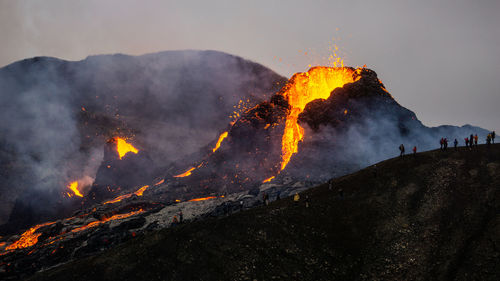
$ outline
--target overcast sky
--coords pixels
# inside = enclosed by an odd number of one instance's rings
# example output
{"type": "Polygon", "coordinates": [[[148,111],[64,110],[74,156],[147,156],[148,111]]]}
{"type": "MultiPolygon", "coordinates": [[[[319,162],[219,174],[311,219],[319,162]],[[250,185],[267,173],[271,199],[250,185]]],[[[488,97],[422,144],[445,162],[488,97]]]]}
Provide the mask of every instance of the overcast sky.
{"type": "Polygon", "coordinates": [[[51,0],[28,1],[0,0],[0,67],[24,58],[43,55],[78,61],[92,54],[121,53],[136,55],[166,50],[193,49],[214,49],[234,54],[260,63],[287,77],[294,73],[307,70],[309,65],[326,64],[333,38],[347,66],[366,66],[377,72],[380,78],[399,103],[415,112],[426,125],[450,124],[455,125],[471,124],[500,131],[500,0],[484,1],[479,0],[413,1],[396,0],[386,1],[312,1],[308,0],[292,1],[230,1],[203,0],[199,1],[171,1],[87,0],[81,1],[51,0]]]}

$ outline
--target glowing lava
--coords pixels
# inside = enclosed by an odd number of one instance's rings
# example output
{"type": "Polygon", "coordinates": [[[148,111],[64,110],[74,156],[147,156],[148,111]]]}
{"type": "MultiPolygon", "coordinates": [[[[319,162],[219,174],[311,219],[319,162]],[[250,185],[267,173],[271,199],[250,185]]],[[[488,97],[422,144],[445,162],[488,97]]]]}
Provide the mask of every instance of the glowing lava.
{"type": "Polygon", "coordinates": [[[214,196],[210,196],[208,197],[200,198],[196,198],[188,200],[188,202],[192,202],[203,201],[211,199],[214,199],[218,197],[214,196]]]}
{"type": "Polygon", "coordinates": [[[146,185],[144,186],[143,186],[138,190],[135,192],[133,193],[138,196],[142,196],[144,192],[149,186],[150,185],[146,185]]]}
{"type": "Polygon", "coordinates": [[[223,132],[219,137],[215,147],[212,150],[213,153],[218,150],[223,140],[228,136],[228,132],[226,131],[227,132],[223,132]]]}
{"type": "Polygon", "coordinates": [[[56,222],[48,222],[46,223],[40,224],[35,226],[24,232],[18,240],[5,248],[6,251],[18,249],[25,248],[35,245],[38,241],[38,237],[42,235],[42,233],[35,233],[35,231],[39,229],[41,227],[53,224],[56,222]]]}
{"type": "Polygon", "coordinates": [[[116,203],[128,198],[132,197],[132,195],[142,196],[144,192],[148,187],[149,189],[149,185],[144,185],[146,186],[143,186],[133,193],[130,193],[119,196],[111,200],[105,202],[102,204],[111,204],[116,203]]]}
{"type": "Polygon", "coordinates": [[[273,177],[270,177],[264,180],[262,183],[270,182],[271,180],[275,178],[275,176],[271,176],[273,177]]]}
{"type": "Polygon", "coordinates": [[[83,197],[83,196],[78,189],[78,182],[76,181],[72,182],[68,185],[69,190],[70,188],[76,196],[83,197]]]}
{"type": "Polygon", "coordinates": [[[195,168],[196,167],[192,167],[185,172],[181,174],[174,176],[175,177],[186,177],[191,175],[191,173],[195,168]]]}
{"type": "Polygon", "coordinates": [[[281,93],[288,101],[291,107],[286,118],[285,128],[282,140],[282,154],[281,171],[285,168],[290,160],[291,156],[298,151],[298,142],[303,140],[304,130],[297,122],[298,117],[308,103],[316,99],[327,99],[335,88],[341,87],[348,83],[355,82],[359,77],[355,80],[353,77],[355,70],[351,68],[339,67],[313,67],[308,72],[295,74],[281,91],[281,93]]]}
{"type": "Polygon", "coordinates": [[[138,149],[137,149],[133,146],[125,141],[126,140],[118,137],[115,137],[114,140],[116,141],[117,145],[117,151],[119,155],[120,160],[129,152],[136,154],[138,153],[138,149]]]}
{"type": "Polygon", "coordinates": [[[108,218],[104,218],[104,219],[98,221],[94,221],[86,225],[71,230],[72,233],[79,232],[86,229],[95,227],[99,225],[108,221],[122,219],[144,212],[144,211],[145,210],[141,209],[137,211],[133,211],[129,213],[121,214],[117,214],[112,216],[108,218]]]}

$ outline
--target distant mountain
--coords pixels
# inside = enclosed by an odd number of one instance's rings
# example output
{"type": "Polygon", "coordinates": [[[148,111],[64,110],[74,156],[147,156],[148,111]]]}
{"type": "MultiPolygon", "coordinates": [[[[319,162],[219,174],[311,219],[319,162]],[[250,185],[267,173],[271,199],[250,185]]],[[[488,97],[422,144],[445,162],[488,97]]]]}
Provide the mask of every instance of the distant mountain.
{"type": "MultiPolygon", "coordinates": [[[[153,169],[167,165],[178,159],[194,153],[213,142],[232,120],[230,116],[245,106],[251,106],[268,98],[285,83],[286,79],[262,65],[231,55],[214,51],[168,51],[140,56],[114,55],[100,55],[73,62],[47,57],[37,57],[17,62],[0,69],[0,167],[0,224],[6,222],[17,199],[17,209],[43,210],[30,217],[29,221],[40,221],[60,212],[61,197],[68,191],[65,187],[69,182],[78,180],[90,186],[103,159],[104,147],[109,138],[116,136],[127,137],[141,152],[146,152],[153,169]]],[[[134,170],[139,175],[144,172],[134,170]]]]}

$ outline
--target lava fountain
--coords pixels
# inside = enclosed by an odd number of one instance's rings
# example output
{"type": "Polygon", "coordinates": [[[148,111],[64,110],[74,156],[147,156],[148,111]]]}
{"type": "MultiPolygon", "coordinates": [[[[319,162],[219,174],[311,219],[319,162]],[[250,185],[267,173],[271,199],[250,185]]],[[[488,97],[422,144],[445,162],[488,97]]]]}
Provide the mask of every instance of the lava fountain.
{"type": "Polygon", "coordinates": [[[78,189],[78,182],[76,181],[72,182],[68,185],[68,187],[69,189],[73,191],[73,192],[76,196],[83,197],[83,196],[79,190],[78,189]]]}
{"type": "Polygon", "coordinates": [[[126,140],[122,138],[116,137],[112,139],[116,142],[117,145],[116,148],[119,155],[119,159],[121,160],[127,153],[131,152],[135,154],[136,154],[140,151],[131,144],[126,142],[126,140]]]}
{"type": "Polygon", "coordinates": [[[299,114],[302,112],[308,103],[316,99],[327,99],[335,88],[342,87],[346,84],[357,81],[359,77],[354,78],[356,70],[352,68],[342,67],[313,67],[308,72],[302,73],[296,73],[289,81],[280,92],[288,102],[290,106],[286,119],[284,133],[282,139],[282,158],[280,171],[284,169],[289,162],[292,155],[298,151],[298,142],[302,140],[304,135],[304,130],[297,122],[299,114]]]}

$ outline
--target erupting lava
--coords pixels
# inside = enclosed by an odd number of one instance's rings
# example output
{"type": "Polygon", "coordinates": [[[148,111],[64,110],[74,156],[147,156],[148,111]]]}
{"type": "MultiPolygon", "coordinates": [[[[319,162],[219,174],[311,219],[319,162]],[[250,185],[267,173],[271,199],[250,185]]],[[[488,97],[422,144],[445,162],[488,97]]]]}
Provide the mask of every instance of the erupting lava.
{"type": "Polygon", "coordinates": [[[215,147],[212,150],[213,153],[218,150],[223,140],[228,136],[228,132],[226,131],[227,132],[223,132],[219,137],[215,147]]]}
{"type": "Polygon", "coordinates": [[[38,237],[43,234],[41,233],[35,233],[35,231],[39,229],[41,227],[53,224],[56,222],[48,222],[46,223],[40,224],[35,226],[24,232],[18,240],[5,248],[6,252],[7,251],[18,249],[25,248],[35,245],[38,241],[38,237]]]}
{"type": "Polygon", "coordinates": [[[133,146],[125,141],[126,140],[118,137],[116,137],[112,139],[116,142],[117,146],[117,151],[119,155],[119,159],[121,160],[128,152],[133,152],[131,153],[137,154],[138,153],[138,149],[137,149],[133,146]]]}
{"type": "Polygon", "coordinates": [[[193,202],[202,201],[212,199],[218,198],[215,196],[210,196],[208,197],[200,198],[196,198],[188,200],[188,202],[193,202]]]}
{"type": "Polygon", "coordinates": [[[285,87],[281,90],[281,94],[287,99],[291,107],[286,118],[285,128],[282,140],[282,154],[281,171],[285,168],[290,160],[291,156],[298,151],[298,142],[303,139],[304,130],[297,122],[298,117],[308,103],[316,99],[327,99],[335,88],[341,87],[348,83],[354,82],[358,79],[353,78],[353,74],[355,74],[355,70],[351,68],[341,67],[313,67],[308,72],[302,73],[296,73],[289,81],[285,87]]]}
{"type": "Polygon", "coordinates": [[[76,181],[72,182],[68,185],[69,190],[70,188],[76,196],[83,197],[83,196],[78,189],[78,182],[76,181]]]}

